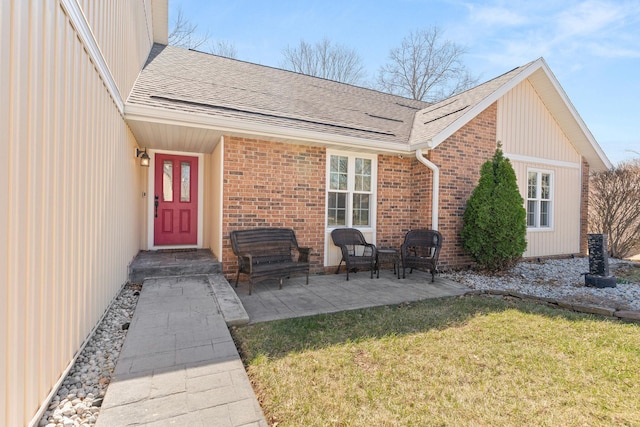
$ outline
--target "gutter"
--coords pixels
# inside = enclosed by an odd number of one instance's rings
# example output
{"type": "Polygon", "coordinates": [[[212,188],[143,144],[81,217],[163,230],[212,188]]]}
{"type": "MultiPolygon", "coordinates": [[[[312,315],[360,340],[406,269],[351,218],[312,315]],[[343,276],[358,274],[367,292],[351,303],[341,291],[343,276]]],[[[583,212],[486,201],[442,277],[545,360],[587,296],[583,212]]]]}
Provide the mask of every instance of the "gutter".
{"type": "Polygon", "coordinates": [[[438,230],[439,197],[439,168],[433,163],[428,160],[423,154],[422,149],[417,149],[415,153],[417,160],[423,164],[433,172],[432,191],[432,224],[431,228],[434,230],[438,230]]]}

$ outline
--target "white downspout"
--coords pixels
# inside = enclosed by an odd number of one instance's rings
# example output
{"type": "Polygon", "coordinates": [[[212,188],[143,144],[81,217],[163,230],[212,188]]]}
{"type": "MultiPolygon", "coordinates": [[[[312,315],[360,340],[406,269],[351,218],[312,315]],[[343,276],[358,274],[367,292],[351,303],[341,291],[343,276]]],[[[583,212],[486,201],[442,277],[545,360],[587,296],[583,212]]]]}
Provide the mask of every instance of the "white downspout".
{"type": "Polygon", "coordinates": [[[421,149],[416,149],[416,158],[433,172],[432,191],[432,230],[438,230],[438,221],[439,199],[439,168],[433,163],[428,160],[423,154],[421,149]]]}

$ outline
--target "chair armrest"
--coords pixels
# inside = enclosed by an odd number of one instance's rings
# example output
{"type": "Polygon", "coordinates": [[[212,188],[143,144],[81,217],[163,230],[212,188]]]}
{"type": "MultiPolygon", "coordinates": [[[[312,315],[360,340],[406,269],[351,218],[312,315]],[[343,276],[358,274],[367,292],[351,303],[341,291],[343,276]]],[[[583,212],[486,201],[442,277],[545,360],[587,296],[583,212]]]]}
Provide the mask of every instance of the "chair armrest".
{"type": "Polygon", "coordinates": [[[336,245],[340,248],[342,256],[342,257],[344,260],[348,259],[351,254],[350,255],[349,248],[346,246],[348,245],[336,245]]]}
{"type": "Polygon", "coordinates": [[[370,243],[366,243],[364,246],[371,249],[372,253],[371,255],[375,258],[375,257],[377,253],[377,249],[375,245],[370,243]]]}
{"type": "Polygon", "coordinates": [[[299,247],[298,250],[299,254],[298,258],[298,262],[309,262],[310,253],[311,249],[310,247],[299,247]]]}

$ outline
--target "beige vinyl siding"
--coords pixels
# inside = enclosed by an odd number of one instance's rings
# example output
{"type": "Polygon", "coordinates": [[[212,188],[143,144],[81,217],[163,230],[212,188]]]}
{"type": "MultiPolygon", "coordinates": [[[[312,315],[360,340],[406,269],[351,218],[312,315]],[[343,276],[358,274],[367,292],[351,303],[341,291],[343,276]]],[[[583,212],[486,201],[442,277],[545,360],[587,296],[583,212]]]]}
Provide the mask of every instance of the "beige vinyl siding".
{"type": "Polygon", "coordinates": [[[529,170],[547,171],[552,173],[553,211],[551,229],[528,229],[527,236],[528,245],[524,257],[533,257],[580,253],[580,214],[581,174],[581,158],[546,107],[530,83],[525,80],[502,97],[498,103],[497,138],[502,142],[505,155],[510,158],[517,176],[518,184],[526,206],[527,186],[527,175],[529,170]]]}
{"type": "MultiPolygon", "coordinates": [[[[0,285],[0,371],[0,425],[20,426],[29,424],[69,367],[77,353],[127,278],[127,266],[138,251],[140,239],[138,223],[142,174],[133,153],[136,143],[103,79],[59,1],[30,2],[16,0],[0,2],[0,139],[0,285]]],[[[125,24],[112,30],[118,35],[104,34],[105,51],[127,50],[127,44],[140,34],[121,34],[125,24]]],[[[125,88],[135,76],[132,69],[141,67],[144,54],[134,61],[125,55],[111,58],[110,68],[128,70],[122,84],[125,88]]],[[[103,16],[99,25],[129,19],[127,6],[102,10],[119,16],[103,16]]],[[[126,26],[147,26],[144,21],[128,22],[126,26]]]]}
{"type": "Polygon", "coordinates": [[[95,38],[108,65],[121,94],[125,98],[131,89],[140,70],[140,64],[144,64],[149,52],[149,48],[153,43],[153,31],[151,18],[152,12],[151,0],[136,1],[126,0],[113,0],[105,1],[83,0],[78,2],[81,6],[95,38]]]}
{"type": "Polygon", "coordinates": [[[203,220],[204,231],[203,234],[203,247],[210,248],[217,259],[222,260],[222,255],[223,239],[228,238],[222,235],[222,231],[223,227],[222,223],[223,169],[224,139],[222,136],[212,152],[204,155],[204,199],[203,201],[205,214],[203,220]]]}
{"type": "Polygon", "coordinates": [[[497,139],[501,142],[505,153],[512,153],[529,157],[580,164],[582,159],[544,104],[529,81],[525,80],[498,100],[497,139]]]}
{"type": "MultiPolygon", "coordinates": [[[[331,236],[331,229],[328,229],[325,234],[325,266],[338,266],[342,258],[342,254],[340,248],[334,245],[331,236]]],[[[375,235],[374,231],[370,230],[361,230],[364,237],[367,242],[375,244],[375,235]]],[[[344,262],[342,267],[344,269],[344,262]]]]}
{"type": "Polygon", "coordinates": [[[220,142],[216,146],[211,154],[206,156],[209,160],[206,164],[207,169],[205,183],[207,194],[205,199],[207,199],[205,221],[205,229],[209,230],[208,234],[208,241],[204,246],[210,248],[215,256],[221,261],[222,257],[223,239],[228,238],[222,235],[223,225],[222,213],[223,211],[223,175],[224,153],[224,138],[220,138],[220,142]]]}
{"type": "Polygon", "coordinates": [[[581,170],[577,168],[551,167],[546,164],[527,163],[512,161],[518,180],[518,185],[526,206],[527,184],[527,170],[541,170],[552,173],[552,191],[553,195],[552,202],[552,226],[549,230],[544,228],[537,230],[529,229],[527,233],[527,248],[524,257],[535,257],[556,255],[575,254],[580,253],[580,200],[581,170]]]}

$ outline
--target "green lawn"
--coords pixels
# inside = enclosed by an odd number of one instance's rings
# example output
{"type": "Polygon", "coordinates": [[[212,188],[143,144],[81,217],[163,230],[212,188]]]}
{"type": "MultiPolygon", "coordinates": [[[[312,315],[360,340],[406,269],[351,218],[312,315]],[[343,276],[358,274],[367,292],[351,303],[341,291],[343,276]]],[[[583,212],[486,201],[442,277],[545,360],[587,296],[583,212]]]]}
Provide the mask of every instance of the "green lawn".
{"type": "Polygon", "coordinates": [[[454,426],[537,425],[560,426],[611,425],[640,425],[640,325],[550,308],[543,305],[476,296],[430,300],[417,303],[256,324],[232,330],[269,423],[281,426],[352,426],[441,425],[454,426]]]}

